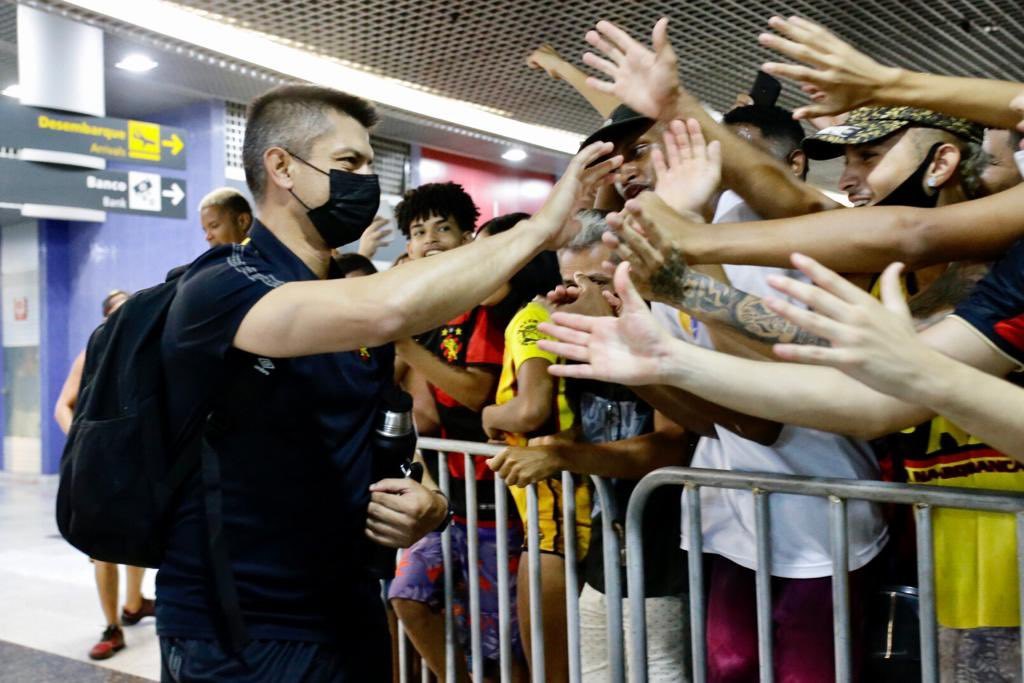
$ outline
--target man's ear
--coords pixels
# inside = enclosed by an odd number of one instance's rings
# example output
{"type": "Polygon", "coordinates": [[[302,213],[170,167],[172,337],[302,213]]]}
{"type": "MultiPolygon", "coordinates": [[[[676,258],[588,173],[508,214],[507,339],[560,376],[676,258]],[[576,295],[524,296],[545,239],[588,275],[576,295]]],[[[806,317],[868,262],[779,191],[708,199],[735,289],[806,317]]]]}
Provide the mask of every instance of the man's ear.
{"type": "Polygon", "coordinates": [[[471,230],[468,230],[463,233],[462,238],[462,245],[468,244],[474,241],[475,237],[475,232],[471,230]]]}
{"type": "Polygon", "coordinates": [[[791,151],[787,158],[788,165],[793,173],[797,178],[805,179],[808,169],[808,160],[804,151],[800,149],[791,151]]]}
{"type": "Polygon", "coordinates": [[[282,147],[270,147],[263,153],[263,161],[268,180],[268,185],[272,184],[285,190],[291,190],[295,185],[292,177],[294,160],[282,147]]]}
{"type": "Polygon", "coordinates": [[[956,173],[961,160],[961,150],[956,146],[949,143],[942,143],[935,152],[934,158],[925,176],[926,185],[937,190],[945,186],[956,173]]]}
{"type": "Polygon", "coordinates": [[[248,213],[240,213],[237,218],[238,225],[243,234],[247,233],[251,227],[253,220],[252,214],[248,213]]]}

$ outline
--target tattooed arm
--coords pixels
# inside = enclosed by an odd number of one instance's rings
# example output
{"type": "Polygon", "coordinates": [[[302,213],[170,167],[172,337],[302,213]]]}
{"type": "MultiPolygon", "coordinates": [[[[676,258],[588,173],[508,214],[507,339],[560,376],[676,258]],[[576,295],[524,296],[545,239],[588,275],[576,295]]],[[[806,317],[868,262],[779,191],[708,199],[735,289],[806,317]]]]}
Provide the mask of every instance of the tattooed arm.
{"type": "Polygon", "coordinates": [[[665,264],[651,277],[650,288],[654,299],[685,310],[707,324],[727,326],[740,332],[750,339],[767,344],[780,343],[808,344],[828,346],[827,340],[807,332],[768,309],[759,297],[737,289],[727,282],[724,271],[720,269],[722,280],[687,266],[680,252],[673,250],[665,264]]]}
{"type": "Polygon", "coordinates": [[[725,325],[738,331],[750,339],[767,344],[782,343],[809,344],[828,346],[827,341],[803,330],[767,309],[760,298],[737,289],[728,284],[688,266],[683,253],[675,248],[663,248],[662,236],[656,224],[646,222],[644,218],[631,215],[625,222],[609,217],[609,224],[617,230],[606,237],[607,243],[615,248],[623,260],[629,261],[632,279],[645,299],[661,302],[684,310],[707,324],[725,325]]]}

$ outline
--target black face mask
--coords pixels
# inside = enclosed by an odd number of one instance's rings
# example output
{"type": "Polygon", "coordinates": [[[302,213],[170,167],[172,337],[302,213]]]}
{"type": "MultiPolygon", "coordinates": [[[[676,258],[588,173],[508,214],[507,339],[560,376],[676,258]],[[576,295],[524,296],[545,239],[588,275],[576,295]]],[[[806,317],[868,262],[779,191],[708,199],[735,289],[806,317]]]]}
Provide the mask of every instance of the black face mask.
{"type": "Polygon", "coordinates": [[[334,249],[359,240],[362,234],[374,219],[380,203],[380,188],[378,176],[374,174],[366,175],[347,172],[336,169],[330,169],[329,173],[311,164],[294,153],[288,152],[296,159],[329,177],[329,198],[324,205],[311,209],[290,189],[291,194],[307,210],[307,214],[321,237],[329,248],[334,249]]]}
{"type": "Polygon", "coordinates": [[[935,208],[939,197],[939,192],[937,188],[931,194],[924,189],[924,177],[927,169],[931,164],[938,149],[943,143],[934,143],[917,169],[902,183],[884,198],[874,205],[879,206],[907,206],[921,208],[935,208]]]}

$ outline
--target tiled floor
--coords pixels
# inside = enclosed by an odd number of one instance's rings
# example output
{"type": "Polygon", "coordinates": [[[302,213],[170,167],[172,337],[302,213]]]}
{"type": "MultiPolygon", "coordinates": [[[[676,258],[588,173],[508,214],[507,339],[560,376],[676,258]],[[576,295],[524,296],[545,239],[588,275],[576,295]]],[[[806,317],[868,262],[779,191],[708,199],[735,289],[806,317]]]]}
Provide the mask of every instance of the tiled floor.
{"type": "MultiPolygon", "coordinates": [[[[0,473],[0,683],[87,681],[127,682],[141,679],[158,680],[160,668],[158,643],[152,618],[125,629],[127,648],[105,662],[95,663],[88,659],[87,652],[101,634],[104,624],[97,597],[92,567],[87,558],[59,537],[54,519],[55,477],[22,478],[0,473]],[[109,671],[131,674],[122,677],[109,671]],[[60,657],[47,657],[44,652],[60,657]],[[7,647],[5,643],[23,647],[7,647]]],[[[147,572],[143,587],[144,596],[153,596],[153,572],[147,572]]]]}

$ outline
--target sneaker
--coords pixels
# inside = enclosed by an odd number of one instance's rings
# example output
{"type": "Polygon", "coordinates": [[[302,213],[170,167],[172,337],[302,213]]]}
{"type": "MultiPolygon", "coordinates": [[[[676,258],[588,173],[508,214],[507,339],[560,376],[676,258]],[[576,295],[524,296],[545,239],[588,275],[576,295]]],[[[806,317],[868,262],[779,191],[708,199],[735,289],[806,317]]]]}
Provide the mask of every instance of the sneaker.
{"type": "Polygon", "coordinates": [[[123,632],[119,626],[115,625],[110,625],[104,631],[101,639],[89,652],[89,657],[94,660],[101,660],[110,658],[117,652],[125,647],[123,632]]]}
{"type": "Polygon", "coordinates": [[[134,625],[146,617],[155,617],[155,600],[143,598],[142,603],[139,609],[135,611],[130,611],[125,608],[122,609],[121,621],[125,625],[129,626],[134,625]]]}

